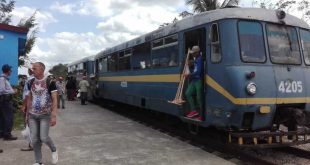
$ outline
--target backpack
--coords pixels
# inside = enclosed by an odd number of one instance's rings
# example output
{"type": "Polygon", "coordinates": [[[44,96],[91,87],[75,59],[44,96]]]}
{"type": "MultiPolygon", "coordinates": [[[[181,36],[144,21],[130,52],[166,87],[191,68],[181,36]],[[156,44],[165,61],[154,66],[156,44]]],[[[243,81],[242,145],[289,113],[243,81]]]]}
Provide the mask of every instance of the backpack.
{"type": "MultiPolygon", "coordinates": [[[[46,81],[46,87],[47,85],[49,95],[51,95],[51,83],[52,83],[50,78],[47,78],[46,81]]],[[[36,78],[32,78],[29,82],[28,84],[27,82],[28,90],[31,91],[31,86],[32,86],[35,79],[36,78]]]]}

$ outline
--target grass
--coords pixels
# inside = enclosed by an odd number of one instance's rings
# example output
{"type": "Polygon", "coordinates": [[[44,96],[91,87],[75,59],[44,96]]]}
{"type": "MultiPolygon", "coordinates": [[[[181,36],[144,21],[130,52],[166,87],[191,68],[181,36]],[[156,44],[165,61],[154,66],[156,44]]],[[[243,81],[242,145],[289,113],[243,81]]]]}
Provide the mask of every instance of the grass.
{"type": "Polygon", "coordinates": [[[16,109],[14,116],[14,122],[13,129],[16,130],[22,130],[24,127],[24,119],[23,114],[24,116],[23,112],[20,111],[20,108],[22,104],[22,89],[24,88],[17,86],[19,87],[16,87],[18,91],[18,92],[14,97],[14,106],[16,109]]]}
{"type": "Polygon", "coordinates": [[[24,127],[24,118],[23,116],[24,114],[18,110],[17,110],[15,114],[14,115],[14,124],[13,129],[16,130],[22,130],[24,127]]]}

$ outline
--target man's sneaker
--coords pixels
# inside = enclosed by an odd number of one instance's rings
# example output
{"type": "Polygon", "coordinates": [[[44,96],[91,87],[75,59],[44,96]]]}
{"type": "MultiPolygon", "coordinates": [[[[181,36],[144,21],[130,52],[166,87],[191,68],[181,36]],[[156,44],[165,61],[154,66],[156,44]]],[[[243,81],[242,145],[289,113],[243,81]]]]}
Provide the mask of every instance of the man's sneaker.
{"type": "Polygon", "coordinates": [[[194,111],[189,111],[191,112],[187,113],[186,117],[188,117],[192,115],[192,114],[196,112],[194,111]]]}
{"type": "Polygon", "coordinates": [[[197,116],[195,119],[195,120],[202,121],[202,117],[201,116],[197,116]]]}
{"type": "Polygon", "coordinates": [[[57,164],[58,160],[58,152],[56,151],[54,152],[52,152],[52,164],[57,164]]]}
{"type": "Polygon", "coordinates": [[[36,164],[32,164],[35,165],[45,165],[42,163],[34,163],[36,164]]]}
{"type": "Polygon", "coordinates": [[[199,115],[196,111],[192,111],[192,113],[188,114],[187,117],[192,118],[198,115],[199,115]]]}

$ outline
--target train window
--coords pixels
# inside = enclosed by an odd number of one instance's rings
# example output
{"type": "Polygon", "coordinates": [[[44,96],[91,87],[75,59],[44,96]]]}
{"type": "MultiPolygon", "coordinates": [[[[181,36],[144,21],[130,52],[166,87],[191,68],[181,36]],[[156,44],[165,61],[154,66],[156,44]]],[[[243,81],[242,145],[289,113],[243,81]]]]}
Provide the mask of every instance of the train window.
{"type": "Polygon", "coordinates": [[[176,43],[178,40],[178,36],[177,35],[173,35],[173,36],[166,37],[164,40],[164,43],[165,45],[168,44],[176,43]]]}
{"type": "Polygon", "coordinates": [[[125,51],[120,52],[119,57],[119,62],[118,69],[121,70],[129,70],[131,67],[130,63],[131,49],[128,49],[125,51]]]}
{"type": "Polygon", "coordinates": [[[310,65],[310,31],[308,30],[300,30],[301,41],[303,53],[304,54],[305,62],[308,65],[310,65]]]}
{"type": "Polygon", "coordinates": [[[107,72],[108,70],[108,64],[107,60],[108,62],[107,57],[103,57],[105,58],[101,58],[99,61],[99,71],[102,72],[107,72]]]}
{"type": "Polygon", "coordinates": [[[130,56],[131,54],[131,49],[128,49],[124,51],[124,55],[126,56],[130,56]]]}
{"type": "Polygon", "coordinates": [[[114,55],[109,55],[108,58],[108,71],[113,71],[111,72],[116,71],[117,71],[118,65],[118,54],[116,53],[112,54],[114,55]]]}
{"type": "Polygon", "coordinates": [[[300,53],[298,41],[297,37],[297,33],[295,28],[283,25],[269,24],[267,24],[267,34],[269,50],[271,60],[273,63],[284,64],[301,64],[300,53]]]}
{"type": "Polygon", "coordinates": [[[151,44],[149,43],[146,43],[139,45],[133,48],[132,55],[132,59],[131,64],[133,69],[144,69],[149,68],[151,67],[150,58],[150,54],[151,44]]]}
{"type": "Polygon", "coordinates": [[[163,46],[164,42],[164,40],[163,39],[159,39],[152,42],[152,48],[154,48],[158,47],[163,46]]]}
{"type": "Polygon", "coordinates": [[[178,60],[177,56],[178,52],[178,45],[175,45],[167,47],[160,49],[152,50],[152,66],[155,68],[160,67],[164,67],[177,66],[178,64],[178,60]]]}
{"type": "Polygon", "coordinates": [[[77,70],[83,70],[84,68],[83,67],[83,63],[81,63],[77,65],[77,70]]]}
{"type": "Polygon", "coordinates": [[[241,59],[245,62],[265,62],[266,58],[266,56],[264,44],[264,40],[262,26],[260,23],[256,22],[244,21],[240,21],[238,24],[240,49],[241,59]]]}
{"type": "Polygon", "coordinates": [[[221,61],[222,56],[221,58],[220,48],[220,44],[218,28],[218,24],[212,24],[211,29],[211,61],[213,62],[217,62],[221,61]]]}
{"type": "Polygon", "coordinates": [[[123,57],[124,55],[124,51],[120,51],[122,52],[119,52],[119,58],[123,57]]]}

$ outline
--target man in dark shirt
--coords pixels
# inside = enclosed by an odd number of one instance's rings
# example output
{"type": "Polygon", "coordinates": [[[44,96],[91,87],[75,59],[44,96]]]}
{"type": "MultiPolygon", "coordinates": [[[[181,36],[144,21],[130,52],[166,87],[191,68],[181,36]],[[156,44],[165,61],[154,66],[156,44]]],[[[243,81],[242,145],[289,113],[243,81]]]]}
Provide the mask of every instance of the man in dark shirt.
{"type": "Polygon", "coordinates": [[[18,138],[13,136],[12,136],[11,132],[13,127],[15,106],[14,108],[13,103],[13,96],[16,92],[16,89],[13,89],[9,81],[9,77],[11,74],[11,66],[7,64],[6,64],[2,66],[2,69],[3,73],[0,77],[0,114],[1,136],[6,140],[15,140],[18,138]]]}

